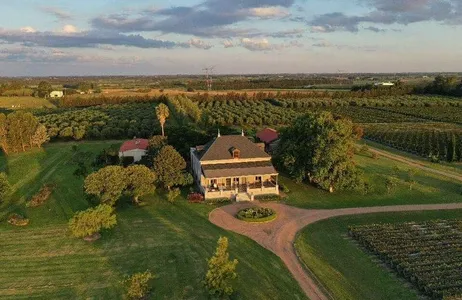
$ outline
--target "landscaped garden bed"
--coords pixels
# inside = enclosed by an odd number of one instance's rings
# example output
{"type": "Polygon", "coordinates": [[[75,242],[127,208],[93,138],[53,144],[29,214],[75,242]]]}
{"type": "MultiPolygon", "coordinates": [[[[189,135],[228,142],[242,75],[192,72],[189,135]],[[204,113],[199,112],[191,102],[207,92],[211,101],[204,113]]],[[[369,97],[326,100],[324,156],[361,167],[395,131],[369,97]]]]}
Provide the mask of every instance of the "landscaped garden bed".
{"type": "Polygon", "coordinates": [[[256,223],[267,222],[274,220],[277,216],[276,212],[272,209],[271,208],[257,207],[253,207],[249,208],[246,208],[241,210],[237,213],[236,217],[240,220],[248,222],[252,222],[256,223]]]}
{"type": "Polygon", "coordinates": [[[462,246],[462,230],[460,221],[430,221],[421,223],[383,224],[378,224],[350,227],[350,235],[368,250],[377,255],[381,260],[385,262],[401,276],[405,278],[424,294],[434,299],[441,299],[446,296],[455,297],[462,297],[462,278],[460,271],[462,264],[462,256],[460,250],[462,246]]]}

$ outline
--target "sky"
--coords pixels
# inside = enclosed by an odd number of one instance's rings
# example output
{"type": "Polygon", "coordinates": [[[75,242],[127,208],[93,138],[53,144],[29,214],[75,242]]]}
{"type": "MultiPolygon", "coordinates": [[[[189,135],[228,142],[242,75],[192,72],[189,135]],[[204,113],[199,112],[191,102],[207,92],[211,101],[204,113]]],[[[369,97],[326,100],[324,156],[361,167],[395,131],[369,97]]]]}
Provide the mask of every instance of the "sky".
{"type": "Polygon", "coordinates": [[[0,76],[141,75],[200,74],[205,67],[213,67],[216,74],[297,73],[418,72],[462,72],[462,0],[129,0],[0,0],[0,76]]]}

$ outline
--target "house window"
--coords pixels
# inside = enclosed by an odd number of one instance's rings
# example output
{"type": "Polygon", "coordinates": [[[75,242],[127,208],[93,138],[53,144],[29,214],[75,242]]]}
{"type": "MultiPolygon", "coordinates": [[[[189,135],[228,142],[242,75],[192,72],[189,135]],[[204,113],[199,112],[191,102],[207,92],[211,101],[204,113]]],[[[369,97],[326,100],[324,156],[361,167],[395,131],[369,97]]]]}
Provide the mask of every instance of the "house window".
{"type": "Polygon", "coordinates": [[[240,158],[240,151],[238,149],[234,149],[236,150],[233,150],[233,158],[236,159],[240,158]]]}
{"type": "Polygon", "coordinates": [[[262,177],[260,176],[256,176],[255,179],[256,183],[261,183],[262,181],[262,177]]]}
{"type": "Polygon", "coordinates": [[[231,178],[226,178],[226,185],[227,187],[231,187],[231,178]]]}
{"type": "Polygon", "coordinates": [[[218,180],[216,179],[211,179],[210,181],[210,185],[215,188],[219,187],[218,186],[218,180]]]}

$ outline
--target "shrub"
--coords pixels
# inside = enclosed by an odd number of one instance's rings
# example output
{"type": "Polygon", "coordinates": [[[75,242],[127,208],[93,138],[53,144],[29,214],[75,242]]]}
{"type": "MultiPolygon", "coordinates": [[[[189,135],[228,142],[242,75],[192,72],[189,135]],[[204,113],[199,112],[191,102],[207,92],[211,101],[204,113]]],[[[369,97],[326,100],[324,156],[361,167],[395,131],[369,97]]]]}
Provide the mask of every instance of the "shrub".
{"type": "Polygon", "coordinates": [[[218,198],[214,199],[209,199],[205,200],[205,203],[209,205],[221,205],[226,204],[231,202],[231,199],[229,198],[218,198]]]}
{"type": "Polygon", "coordinates": [[[5,173],[0,173],[0,202],[11,193],[11,187],[8,181],[7,176],[5,173]]]}
{"type": "Polygon", "coordinates": [[[77,212],[69,222],[69,227],[73,236],[81,238],[89,237],[98,233],[103,229],[109,229],[115,226],[117,223],[116,217],[113,213],[113,208],[108,205],[102,204],[94,208],[90,208],[85,211],[77,212]]]}
{"type": "Polygon", "coordinates": [[[167,195],[167,199],[170,203],[174,203],[176,198],[182,193],[180,191],[177,187],[176,189],[170,190],[167,195]]]}
{"type": "Polygon", "coordinates": [[[254,199],[262,202],[266,202],[279,201],[283,200],[283,197],[282,197],[278,195],[258,195],[254,197],[254,199]]]}
{"type": "Polygon", "coordinates": [[[149,284],[151,280],[155,278],[155,277],[151,272],[147,271],[143,273],[138,273],[134,274],[122,282],[126,287],[126,294],[129,299],[142,299],[146,298],[151,288],[149,284]]]}
{"type": "Polygon", "coordinates": [[[55,188],[55,184],[47,184],[42,186],[42,187],[37,194],[35,194],[27,204],[26,206],[29,207],[37,207],[42,205],[48,200],[52,193],[55,188]]]}
{"type": "Polygon", "coordinates": [[[15,226],[25,226],[29,224],[29,219],[25,218],[25,217],[15,213],[12,213],[8,218],[8,223],[15,226]]]}
{"type": "Polygon", "coordinates": [[[257,207],[251,207],[253,208],[248,208],[240,210],[237,214],[237,218],[244,221],[249,222],[265,222],[273,220],[276,218],[276,213],[273,209],[269,208],[257,207]]]}
{"type": "Polygon", "coordinates": [[[200,193],[190,193],[187,198],[187,199],[189,203],[203,203],[204,201],[204,196],[200,193]]]}
{"type": "Polygon", "coordinates": [[[280,182],[279,185],[279,190],[285,193],[289,193],[290,191],[290,190],[284,183],[280,182]]]}

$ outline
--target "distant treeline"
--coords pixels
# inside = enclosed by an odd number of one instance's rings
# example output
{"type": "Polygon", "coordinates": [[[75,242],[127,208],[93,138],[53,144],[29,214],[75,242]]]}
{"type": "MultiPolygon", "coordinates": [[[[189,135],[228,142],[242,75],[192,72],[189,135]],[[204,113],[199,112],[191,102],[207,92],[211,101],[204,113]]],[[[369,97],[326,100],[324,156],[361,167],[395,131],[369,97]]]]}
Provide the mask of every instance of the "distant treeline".
{"type": "Polygon", "coordinates": [[[56,104],[60,107],[64,108],[79,107],[85,107],[96,106],[106,104],[114,104],[137,103],[142,103],[155,102],[166,101],[166,96],[160,96],[158,97],[145,95],[143,96],[109,96],[99,95],[97,96],[88,97],[76,96],[70,97],[60,98],[56,100],[56,104]]]}
{"type": "MultiPolygon", "coordinates": [[[[275,78],[271,79],[258,79],[244,80],[240,79],[232,80],[217,80],[213,82],[213,90],[233,90],[256,89],[297,89],[310,88],[317,85],[343,85],[350,86],[353,84],[353,80],[347,79],[343,79],[324,77],[319,78],[304,78],[282,79],[275,78]]],[[[206,89],[206,84],[204,80],[189,81],[186,87],[198,90],[202,90],[206,89]]]]}

